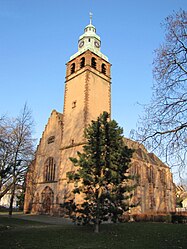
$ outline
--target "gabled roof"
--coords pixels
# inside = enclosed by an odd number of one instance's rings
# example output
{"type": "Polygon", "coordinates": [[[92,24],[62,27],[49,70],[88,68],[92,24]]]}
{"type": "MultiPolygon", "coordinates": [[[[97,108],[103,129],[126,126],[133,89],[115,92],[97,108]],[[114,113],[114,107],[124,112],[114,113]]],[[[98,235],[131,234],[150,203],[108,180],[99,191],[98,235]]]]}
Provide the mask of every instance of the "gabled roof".
{"type": "Polygon", "coordinates": [[[49,118],[48,117],[48,121],[46,125],[45,124],[45,128],[39,141],[39,143],[36,150],[37,151],[41,143],[42,139],[43,138],[45,133],[52,118],[55,117],[57,121],[61,128],[61,133],[63,130],[63,114],[59,112],[58,112],[54,109],[53,109],[49,118]]]}
{"type": "Polygon", "coordinates": [[[133,154],[133,159],[135,159],[147,162],[148,163],[164,167],[169,167],[163,163],[154,153],[149,153],[144,146],[144,145],[130,139],[126,138],[124,138],[124,143],[130,148],[134,149],[136,151],[133,154]]]}

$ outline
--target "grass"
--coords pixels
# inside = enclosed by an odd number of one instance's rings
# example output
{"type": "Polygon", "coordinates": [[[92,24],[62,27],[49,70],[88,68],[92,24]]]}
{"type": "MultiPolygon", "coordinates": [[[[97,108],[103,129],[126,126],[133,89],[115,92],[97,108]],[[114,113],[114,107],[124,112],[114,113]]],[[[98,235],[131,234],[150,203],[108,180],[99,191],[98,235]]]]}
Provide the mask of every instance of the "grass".
{"type": "Polygon", "coordinates": [[[93,249],[97,248],[118,249],[156,249],[169,248],[167,249],[178,248],[183,249],[187,248],[187,225],[183,224],[148,223],[134,223],[112,224],[103,224],[101,227],[101,232],[98,234],[94,234],[91,226],[86,226],[82,227],[73,225],[51,225],[37,222],[20,220],[20,219],[4,217],[0,217],[0,249],[68,249],[93,249]]]}

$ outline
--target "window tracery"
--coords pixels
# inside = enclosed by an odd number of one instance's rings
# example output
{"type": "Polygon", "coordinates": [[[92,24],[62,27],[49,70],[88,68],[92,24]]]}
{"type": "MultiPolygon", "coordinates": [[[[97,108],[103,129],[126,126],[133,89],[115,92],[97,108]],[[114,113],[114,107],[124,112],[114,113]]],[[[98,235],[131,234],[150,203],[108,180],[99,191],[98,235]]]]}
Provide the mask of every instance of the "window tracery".
{"type": "Polygon", "coordinates": [[[54,160],[54,158],[53,157],[49,157],[46,161],[45,163],[44,170],[44,181],[49,182],[54,181],[55,179],[55,174],[56,166],[54,160]]]}

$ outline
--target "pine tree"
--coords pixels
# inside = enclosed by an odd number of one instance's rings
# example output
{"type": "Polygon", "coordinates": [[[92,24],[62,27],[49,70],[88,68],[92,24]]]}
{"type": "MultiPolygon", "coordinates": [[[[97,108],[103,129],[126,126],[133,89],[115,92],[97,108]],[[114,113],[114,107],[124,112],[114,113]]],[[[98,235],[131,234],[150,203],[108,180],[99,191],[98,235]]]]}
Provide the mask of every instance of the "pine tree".
{"type": "Polygon", "coordinates": [[[123,142],[123,129],[119,127],[116,121],[109,119],[109,114],[105,112],[97,118],[97,121],[92,121],[85,131],[85,137],[87,141],[86,145],[83,148],[83,152],[77,152],[78,158],[70,158],[77,170],[74,172],[69,174],[69,180],[76,182],[76,186],[74,189],[74,194],[81,194],[83,197],[83,201],[79,204],[74,203],[71,201],[65,204],[71,211],[72,216],[77,223],[82,224],[94,224],[95,232],[99,232],[99,226],[102,221],[107,221],[109,220],[115,222],[119,220],[123,213],[123,212],[128,210],[128,200],[131,195],[129,194],[133,188],[132,183],[129,187],[129,179],[133,178],[127,173],[133,152],[134,151],[126,147],[123,142]]]}

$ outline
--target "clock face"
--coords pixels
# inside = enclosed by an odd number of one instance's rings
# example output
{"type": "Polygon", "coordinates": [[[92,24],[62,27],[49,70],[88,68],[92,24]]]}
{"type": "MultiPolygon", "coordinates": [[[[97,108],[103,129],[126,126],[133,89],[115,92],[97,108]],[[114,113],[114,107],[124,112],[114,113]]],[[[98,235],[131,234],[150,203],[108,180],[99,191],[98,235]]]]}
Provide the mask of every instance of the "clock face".
{"type": "Polygon", "coordinates": [[[81,41],[79,44],[79,48],[83,47],[84,43],[84,41],[81,41]]]}
{"type": "Polygon", "coordinates": [[[100,46],[100,43],[96,41],[94,43],[97,48],[101,47],[100,46]]]}

